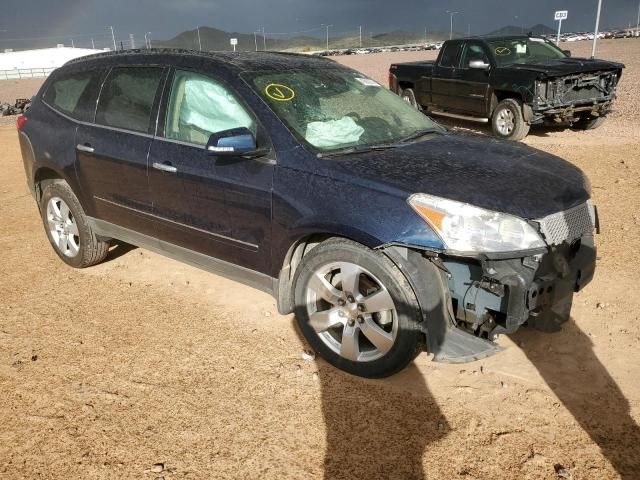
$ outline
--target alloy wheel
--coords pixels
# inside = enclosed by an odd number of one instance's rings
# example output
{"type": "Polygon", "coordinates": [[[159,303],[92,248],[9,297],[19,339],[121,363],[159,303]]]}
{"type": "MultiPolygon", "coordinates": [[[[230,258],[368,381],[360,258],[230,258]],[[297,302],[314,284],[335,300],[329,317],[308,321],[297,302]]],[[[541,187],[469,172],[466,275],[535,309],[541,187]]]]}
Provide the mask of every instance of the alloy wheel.
{"type": "Polygon", "coordinates": [[[80,247],[80,240],[78,227],[74,217],[68,205],[60,197],[52,197],[47,204],[46,210],[49,232],[52,240],[59,252],[68,257],[72,258],[78,255],[80,247]]]}
{"type": "Polygon", "coordinates": [[[513,131],[515,127],[515,117],[512,111],[508,108],[504,108],[498,112],[497,122],[496,123],[498,131],[503,135],[506,136],[510,135],[513,131]]]}
{"type": "Polygon", "coordinates": [[[364,362],[376,360],[387,354],[394,345],[398,330],[398,321],[396,307],[388,290],[376,276],[358,265],[347,262],[336,262],[324,266],[315,271],[308,282],[306,290],[306,306],[310,325],[325,345],[341,356],[351,361],[364,362]]]}

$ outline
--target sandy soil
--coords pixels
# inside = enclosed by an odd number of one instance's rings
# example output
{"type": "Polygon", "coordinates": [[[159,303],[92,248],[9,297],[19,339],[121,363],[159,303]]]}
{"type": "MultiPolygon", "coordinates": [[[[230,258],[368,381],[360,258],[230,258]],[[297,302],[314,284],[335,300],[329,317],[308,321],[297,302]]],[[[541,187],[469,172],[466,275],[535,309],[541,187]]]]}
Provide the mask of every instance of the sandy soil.
{"type": "MultiPolygon", "coordinates": [[[[640,299],[635,293],[640,264],[635,254],[640,247],[640,149],[639,122],[640,42],[617,41],[602,43],[601,57],[623,60],[627,65],[616,113],[601,130],[579,133],[560,130],[536,131],[526,142],[574,162],[591,177],[604,231],[598,238],[600,260],[595,281],[576,297],[572,320],[561,333],[550,335],[526,331],[499,341],[506,351],[491,358],[466,365],[436,365],[423,353],[407,371],[384,381],[366,381],[336,371],[321,360],[303,360],[305,345],[293,327],[293,317],[280,317],[270,296],[139,249],[116,246],[105,263],[79,272],[62,265],[47,243],[35,204],[28,196],[14,127],[0,127],[0,243],[3,253],[0,293],[0,478],[283,478],[580,479],[640,478],[640,299]]],[[[385,82],[387,63],[423,54],[378,55],[340,59],[385,82]]],[[[574,51],[587,52],[588,45],[575,45],[574,51]]]]}

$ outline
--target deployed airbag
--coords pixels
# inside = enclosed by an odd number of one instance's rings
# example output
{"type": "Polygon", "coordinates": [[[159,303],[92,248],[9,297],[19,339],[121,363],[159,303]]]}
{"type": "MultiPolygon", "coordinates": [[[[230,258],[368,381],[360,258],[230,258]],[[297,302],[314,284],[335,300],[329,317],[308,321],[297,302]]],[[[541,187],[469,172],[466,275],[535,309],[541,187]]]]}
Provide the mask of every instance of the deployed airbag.
{"type": "Polygon", "coordinates": [[[253,123],[252,119],[238,102],[225,88],[206,79],[188,78],[185,82],[185,95],[186,103],[180,111],[180,117],[183,124],[191,125],[208,132],[218,132],[240,127],[251,128],[253,123]]]}
{"type": "Polygon", "coordinates": [[[364,128],[358,125],[351,117],[345,116],[338,120],[318,121],[308,123],[306,131],[305,138],[312,145],[319,148],[329,148],[341,145],[357,143],[364,132],[364,128]]]}

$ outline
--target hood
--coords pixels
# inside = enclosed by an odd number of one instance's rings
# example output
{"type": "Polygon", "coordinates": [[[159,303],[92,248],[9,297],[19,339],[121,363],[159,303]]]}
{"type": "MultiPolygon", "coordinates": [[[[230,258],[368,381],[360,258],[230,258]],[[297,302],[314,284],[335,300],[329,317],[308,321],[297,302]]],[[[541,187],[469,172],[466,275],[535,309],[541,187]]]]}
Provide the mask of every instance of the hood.
{"type": "Polygon", "coordinates": [[[550,77],[606,70],[616,70],[624,68],[624,65],[619,63],[595,59],[579,58],[566,58],[562,59],[554,60],[544,64],[518,64],[506,67],[502,70],[524,70],[544,74],[550,77]]]}
{"type": "Polygon", "coordinates": [[[564,160],[521,144],[465,134],[436,134],[421,141],[399,148],[344,156],[328,160],[337,163],[332,169],[336,174],[336,179],[344,180],[347,175],[351,182],[365,183],[368,187],[391,190],[396,194],[409,196],[414,193],[426,193],[529,219],[539,219],[556,212],[563,211],[586,201],[590,198],[588,182],[582,172],[576,167],[564,160]]]}

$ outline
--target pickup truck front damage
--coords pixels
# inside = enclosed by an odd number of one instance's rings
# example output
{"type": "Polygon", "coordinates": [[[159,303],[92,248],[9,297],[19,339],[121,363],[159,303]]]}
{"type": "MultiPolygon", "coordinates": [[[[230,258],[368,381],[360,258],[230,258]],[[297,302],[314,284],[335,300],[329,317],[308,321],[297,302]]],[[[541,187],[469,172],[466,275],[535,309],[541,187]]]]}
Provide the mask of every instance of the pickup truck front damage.
{"type": "Polygon", "coordinates": [[[620,72],[614,71],[600,71],[574,74],[560,77],[539,79],[535,84],[535,94],[532,106],[532,117],[529,121],[533,124],[549,121],[558,123],[573,122],[585,115],[593,117],[603,116],[609,113],[616,95],[616,87],[620,78],[620,72]]]}

